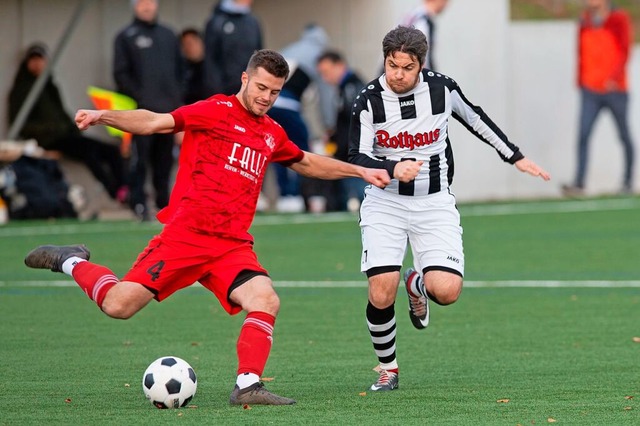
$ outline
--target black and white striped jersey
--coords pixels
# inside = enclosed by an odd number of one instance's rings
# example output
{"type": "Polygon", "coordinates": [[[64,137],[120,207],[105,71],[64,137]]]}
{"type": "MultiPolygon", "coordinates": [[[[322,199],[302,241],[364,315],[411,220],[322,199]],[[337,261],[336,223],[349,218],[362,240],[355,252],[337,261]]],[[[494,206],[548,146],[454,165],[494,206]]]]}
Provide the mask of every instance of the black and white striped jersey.
{"type": "Polygon", "coordinates": [[[415,180],[409,184],[393,179],[384,190],[403,195],[426,195],[447,189],[452,182],[454,167],[453,153],[448,135],[448,121],[451,116],[463,124],[471,133],[494,148],[503,160],[512,164],[524,157],[519,150],[479,107],[472,104],[467,100],[456,82],[445,75],[424,69],[420,75],[420,81],[411,91],[401,95],[395,93],[387,86],[384,75],[369,83],[356,99],[352,109],[349,148],[349,162],[371,168],[385,168],[392,178],[395,165],[403,159],[423,160],[424,164],[415,180]]]}

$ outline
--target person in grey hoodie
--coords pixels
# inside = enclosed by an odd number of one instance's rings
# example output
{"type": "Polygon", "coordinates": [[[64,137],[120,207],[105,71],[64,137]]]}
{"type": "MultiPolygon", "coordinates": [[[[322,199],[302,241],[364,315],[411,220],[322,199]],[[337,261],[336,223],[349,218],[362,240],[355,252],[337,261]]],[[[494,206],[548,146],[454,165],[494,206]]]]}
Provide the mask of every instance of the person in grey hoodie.
{"type": "MultiPolygon", "coordinates": [[[[117,34],[114,45],[113,75],[118,91],[133,98],[141,108],[162,112],[169,112],[182,105],[184,93],[184,75],[185,63],[181,53],[179,39],[172,29],[158,22],[158,0],[131,0],[134,12],[134,21],[117,34]]],[[[129,176],[129,203],[139,219],[146,221],[150,219],[145,186],[148,162],[152,169],[152,181],[155,192],[155,203],[158,210],[168,205],[170,186],[170,176],[174,160],[173,156],[174,136],[167,134],[134,136],[132,140],[129,176]]]]}
{"type": "Polygon", "coordinates": [[[214,8],[211,16],[205,25],[205,74],[207,83],[208,95],[221,94],[231,95],[237,93],[241,86],[241,77],[249,59],[254,52],[263,48],[263,40],[261,26],[258,20],[251,12],[251,6],[254,0],[221,0],[214,8]]]}
{"type": "MultiPolygon", "coordinates": [[[[302,103],[303,94],[312,87],[318,91],[319,124],[325,128],[332,128],[335,121],[335,103],[334,90],[322,80],[317,70],[316,65],[317,60],[328,46],[329,38],[326,32],[321,26],[311,23],[305,27],[299,39],[283,48],[280,53],[288,60],[291,71],[290,76],[268,115],[276,121],[285,129],[291,140],[303,150],[309,150],[309,130],[302,114],[302,103]]],[[[310,185],[305,185],[305,181],[295,174],[291,174],[287,168],[274,164],[280,193],[277,209],[283,211],[301,211],[309,208],[310,185]]]]}

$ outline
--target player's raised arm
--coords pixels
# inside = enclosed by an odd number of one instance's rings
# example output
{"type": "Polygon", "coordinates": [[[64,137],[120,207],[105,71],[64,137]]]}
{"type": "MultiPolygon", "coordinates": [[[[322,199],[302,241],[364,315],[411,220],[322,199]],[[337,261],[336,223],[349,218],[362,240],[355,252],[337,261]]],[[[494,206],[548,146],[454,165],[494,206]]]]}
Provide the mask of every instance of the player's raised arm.
{"type": "Polygon", "coordinates": [[[107,125],[129,133],[141,135],[147,135],[157,133],[170,133],[174,130],[175,122],[172,115],[168,113],[157,113],[143,109],[118,111],[114,110],[84,110],[82,109],[77,111],[75,118],[76,124],[81,131],[95,125],[107,125]]]}

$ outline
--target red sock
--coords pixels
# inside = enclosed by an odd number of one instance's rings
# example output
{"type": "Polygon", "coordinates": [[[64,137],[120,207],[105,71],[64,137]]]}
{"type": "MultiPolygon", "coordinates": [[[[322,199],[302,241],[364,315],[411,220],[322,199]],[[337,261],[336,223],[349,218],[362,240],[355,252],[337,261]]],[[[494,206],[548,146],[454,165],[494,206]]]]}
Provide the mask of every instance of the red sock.
{"type": "Polygon", "coordinates": [[[86,261],[84,262],[79,262],[73,269],[72,275],[76,282],[87,295],[92,300],[101,308],[102,304],[107,293],[119,280],[111,270],[103,266],[86,261]]]}
{"type": "Polygon", "coordinates": [[[272,335],[275,322],[275,317],[265,312],[251,312],[247,316],[241,329],[237,344],[237,352],[239,363],[237,374],[249,373],[253,373],[261,377],[268,358],[272,344],[272,335]]]}

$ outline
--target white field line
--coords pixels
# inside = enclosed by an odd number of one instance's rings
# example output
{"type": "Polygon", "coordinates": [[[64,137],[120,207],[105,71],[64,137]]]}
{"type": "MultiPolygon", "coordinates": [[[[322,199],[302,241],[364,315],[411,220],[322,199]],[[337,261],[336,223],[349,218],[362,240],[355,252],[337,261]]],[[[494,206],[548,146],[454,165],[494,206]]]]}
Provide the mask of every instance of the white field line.
{"type": "MultiPolygon", "coordinates": [[[[590,280],[588,281],[465,281],[463,286],[469,288],[640,288],[640,281],[596,281],[590,280]]],[[[278,281],[274,283],[274,287],[305,288],[328,288],[367,287],[366,280],[361,281],[278,281]]]]}
{"type": "MultiPolygon", "coordinates": [[[[640,281],[625,281],[589,280],[581,281],[525,280],[523,281],[464,281],[464,287],[471,288],[640,288],[640,281]]],[[[367,284],[365,280],[359,281],[276,281],[274,284],[276,288],[365,288],[367,284]]],[[[69,280],[47,281],[0,281],[0,288],[53,287],[75,287],[76,283],[70,279],[69,280]]]]}
{"type": "MultiPolygon", "coordinates": [[[[498,204],[490,204],[467,206],[460,206],[461,217],[534,214],[567,213],[640,209],[640,198],[622,199],[586,200],[554,202],[498,204]]],[[[79,235],[99,233],[128,232],[144,232],[148,234],[158,233],[162,226],[158,223],[142,223],[126,221],[115,221],[113,222],[100,222],[89,224],[80,224],[48,225],[0,228],[0,238],[41,235],[79,235]]],[[[300,214],[290,215],[286,214],[265,216],[259,215],[254,219],[253,226],[266,226],[323,223],[350,222],[358,223],[358,216],[350,213],[327,213],[318,215],[310,214],[300,214]]]]}
{"type": "Polygon", "coordinates": [[[470,216],[487,216],[530,214],[566,213],[625,210],[640,209],[640,199],[632,198],[624,199],[582,200],[565,201],[561,202],[537,203],[487,204],[472,206],[460,206],[461,217],[470,216]]]}
{"type": "Polygon", "coordinates": [[[145,232],[149,234],[154,234],[160,231],[162,225],[154,223],[144,223],[119,221],[117,222],[101,222],[89,224],[84,223],[56,225],[29,226],[13,228],[0,228],[0,238],[20,237],[42,235],[70,235],[107,234],[117,232],[145,232]]]}

